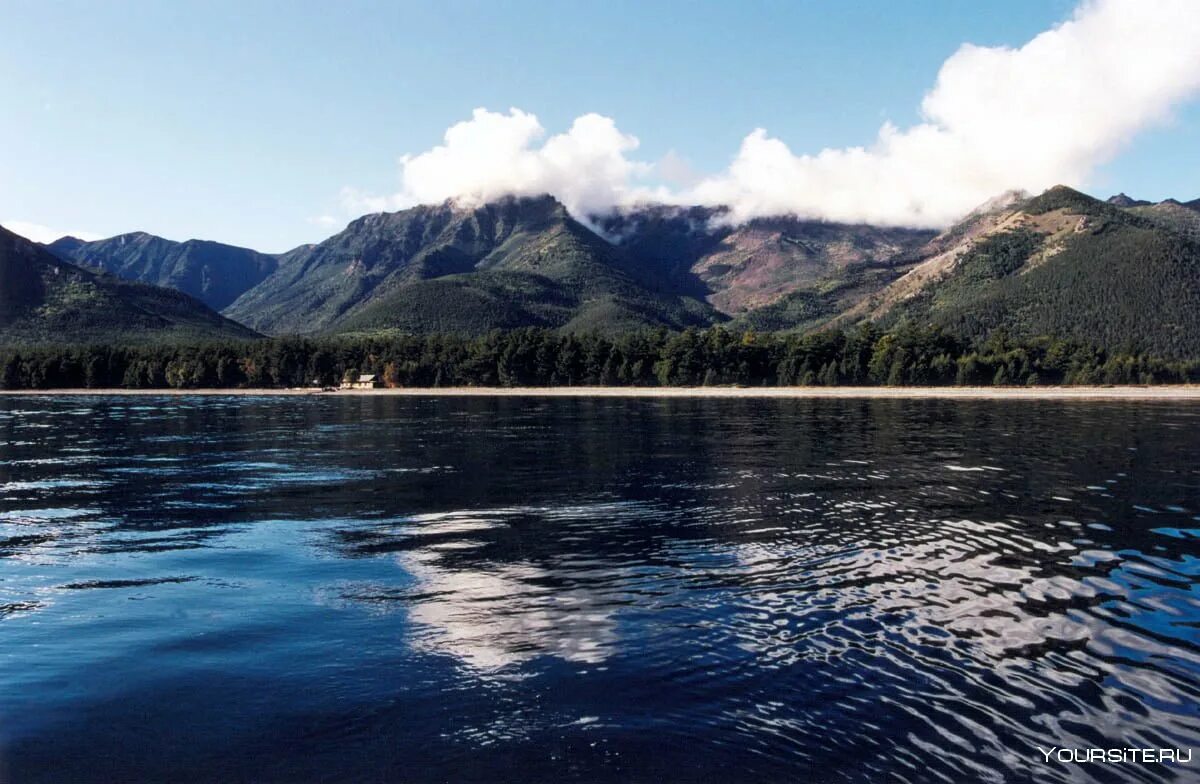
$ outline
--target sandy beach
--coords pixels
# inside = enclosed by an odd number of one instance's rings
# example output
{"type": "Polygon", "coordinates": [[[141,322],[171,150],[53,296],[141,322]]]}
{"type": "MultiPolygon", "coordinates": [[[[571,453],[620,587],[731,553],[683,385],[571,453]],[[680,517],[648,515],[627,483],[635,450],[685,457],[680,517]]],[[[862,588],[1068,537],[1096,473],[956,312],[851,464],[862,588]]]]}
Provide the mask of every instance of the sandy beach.
{"type": "Polygon", "coordinates": [[[1143,401],[1200,401],[1200,385],[1174,386],[979,387],[591,387],[510,387],[386,388],[366,390],[266,389],[142,389],[138,390],[116,389],[0,390],[0,395],[11,396],[299,396],[354,397],[398,396],[417,397],[568,397],[659,398],[905,399],[998,400],[1120,400],[1143,401]]]}

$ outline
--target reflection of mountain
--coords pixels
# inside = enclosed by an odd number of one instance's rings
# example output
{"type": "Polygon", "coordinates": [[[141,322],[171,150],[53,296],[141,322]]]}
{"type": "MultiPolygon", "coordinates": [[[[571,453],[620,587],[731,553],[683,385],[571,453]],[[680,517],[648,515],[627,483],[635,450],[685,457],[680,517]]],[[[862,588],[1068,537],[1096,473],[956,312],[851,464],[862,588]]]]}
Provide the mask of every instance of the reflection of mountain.
{"type": "MultiPolygon", "coordinates": [[[[608,658],[617,638],[611,600],[605,603],[582,571],[523,560],[497,562],[477,556],[486,543],[475,537],[497,536],[516,517],[532,514],[549,514],[549,510],[512,509],[506,510],[450,512],[415,516],[383,531],[376,530],[363,546],[373,551],[397,549],[396,561],[415,583],[401,597],[411,620],[421,628],[413,635],[415,648],[452,655],[473,667],[492,670],[550,655],[572,662],[594,664],[608,658]]],[[[346,597],[367,603],[396,599],[395,595],[365,592],[346,597]]],[[[619,578],[621,569],[605,571],[605,583],[619,578]]]]}
{"type": "Polygon", "coordinates": [[[549,655],[573,662],[595,664],[606,659],[617,638],[616,623],[610,609],[597,609],[595,597],[582,587],[557,590],[551,586],[571,581],[569,575],[553,573],[529,563],[495,564],[490,569],[464,570],[445,561],[437,551],[400,553],[396,561],[416,579],[420,596],[409,604],[410,619],[425,628],[414,636],[417,647],[431,651],[452,654],[475,668],[496,669],[549,655]]]}

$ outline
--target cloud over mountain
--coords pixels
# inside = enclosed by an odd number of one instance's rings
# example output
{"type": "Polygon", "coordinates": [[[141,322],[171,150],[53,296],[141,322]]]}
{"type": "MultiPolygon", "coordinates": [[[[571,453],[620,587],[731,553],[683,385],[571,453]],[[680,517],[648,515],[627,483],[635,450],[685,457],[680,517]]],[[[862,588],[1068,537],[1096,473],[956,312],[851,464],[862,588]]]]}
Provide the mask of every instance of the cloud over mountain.
{"type": "Polygon", "coordinates": [[[568,131],[545,138],[545,130],[535,116],[515,108],[504,114],[477,108],[469,120],[455,124],[446,131],[443,144],[416,155],[406,155],[400,159],[402,188],[399,193],[384,198],[365,196],[349,189],[342,196],[347,203],[375,209],[396,209],[424,203],[438,203],[453,197],[468,206],[478,206],[506,195],[536,195],[550,192],[577,214],[584,215],[630,201],[633,196],[632,181],[650,172],[650,166],[627,157],[638,147],[638,139],[620,131],[613,120],[594,113],[576,118],[568,131]]]}
{"type": "Polygon", "coordinates": [[[873,145],[799,154],[762,128],[749,133],[726,170],[683,185],[666,168],[632,158],[639,142],[606,117],[591,113],[577,118],[568,131],[548,137],[535,115],[512,108],[506,115],[476,108],[471,119],[450,127],[441,146],[400,159],[401,190],[392,196],[370,197],[348,190],[343,195],[349,207],[380,210],[454,198],[473,205],[505,195],[554,194],[579,216],[645,200],[729,206],[734,221],[779,214],[895,225],[938,226],[947,224],[993,195],[1014,187],[1036,192],[1057,183],[1084,186],[1095,168],[1112,157],[1141,130],[1169,120],[1171,109],[1200,91],[1200,4],[1194,0],[1094,0],[1078,5],[1071,18],[1017,48],[964,45],[945,61],[921,105],[922,122],[904,129],[885,122],[873,145]]]}
{"type": "Polygon", "coordinates": [[[65,230],[36,223],[17,220],[0,221],[0,225],[12,232],[32,241],[40,243],[48,243],[65,236],[72,236],[87,241],[100,239],[101,235],[91,232],[76,230],[65,230]]]}

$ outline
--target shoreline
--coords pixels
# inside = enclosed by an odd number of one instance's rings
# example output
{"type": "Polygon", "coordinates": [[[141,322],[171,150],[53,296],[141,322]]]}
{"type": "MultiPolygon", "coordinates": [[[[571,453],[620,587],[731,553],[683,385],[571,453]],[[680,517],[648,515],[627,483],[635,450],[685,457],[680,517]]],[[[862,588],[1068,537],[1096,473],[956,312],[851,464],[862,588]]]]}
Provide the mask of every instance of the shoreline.
{"type": "Polygon", "coordinates": [[[326,391],[303,388],[279,389],[96,389],[0,390],[0,396],[73,396],[90,397],[113,396],[144,397],[214,396],[243,397],[273,396],[352,397],[501,397],[755,399],[923,399],[978,400],[1073,400],[1200,401],[1200,385],[1158,386],[956,387],[511,387],[384,388],[365,390],[342,390],[326,391]]]}

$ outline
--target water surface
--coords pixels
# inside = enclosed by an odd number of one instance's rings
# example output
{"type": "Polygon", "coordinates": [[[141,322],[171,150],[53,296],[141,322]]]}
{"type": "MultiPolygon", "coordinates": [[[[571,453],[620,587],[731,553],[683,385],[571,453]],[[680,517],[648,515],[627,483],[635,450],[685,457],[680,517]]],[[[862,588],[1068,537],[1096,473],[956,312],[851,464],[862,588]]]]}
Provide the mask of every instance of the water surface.
{"type": "Polygon", "coordinates": [[[1186,767],[1045,764],[1036,746],[1200,748],[1200,404],[1023,401],[37,397],[0,399],[0,780],[23,781],[1064,781],[1195,780],[1200,761],[1186,767]]]}

